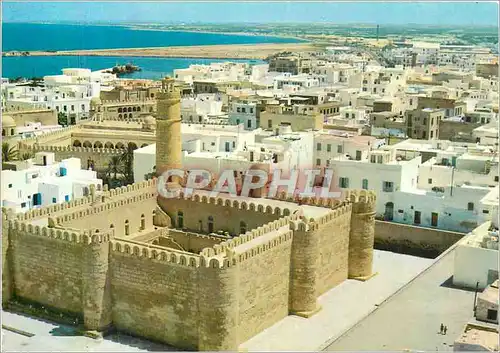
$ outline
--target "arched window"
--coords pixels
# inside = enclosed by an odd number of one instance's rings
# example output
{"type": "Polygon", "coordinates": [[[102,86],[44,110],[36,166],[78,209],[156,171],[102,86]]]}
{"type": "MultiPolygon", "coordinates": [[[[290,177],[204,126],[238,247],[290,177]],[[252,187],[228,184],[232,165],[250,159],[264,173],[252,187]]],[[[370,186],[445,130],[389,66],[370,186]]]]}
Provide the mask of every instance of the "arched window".
{"type": "Polygon", "coordinates": [[[214,223],[213,218],[214,217],[210,216],[208,218],[208,231],[209,233],[213,233],[214,231],[214,223]]]}
{"type": "Polygon", "coordinates": [[[145,220],[145,216],[143,213],[141,216],[141,230],[145,230],[146,226],[145,220]]]}
{"type": "Polygon", "coordinates": [[[120,118],[122,118],[122,114],[118,114],[118,118],[122,119],[120,118]]]}
{"type": "Polygon", "coordinates": [[[240,224],[240,234],[245,234],[247,230],[247,227],[245,222],[241,221],[240,224]]]}
{"type": "Polygon", "coordinates": [[[154,210],[153,209],[152,216],[153,226],[155,224],[156,210],[154,210]]]}
{"type": "MultiPolygon", "coordinates": [[[[121,113],[122,112],[122,108],[118,108],[118,113],[121,113]]],[[[121,114],[118,116],[121,117],[121,114]]]]}
{"type": "Polygon", "coordinates": [[[199,220],[198,224],[199,224],[198,228],[199,226],[199,231],[202,232],[203,231],[203,227],[202,220],[199,220]]]}
{"type": "Polygon", "coordinates": [[[2,136],[5,136],[6,132],[5,129],[2,129],[2,136]]]}
{"type": "Polygon", "coordinates": [[[183,213],[182,211],[178,211],[177,216],[177,224],[178,228],[182,229],[184,227],[183,220],[183,213]]]}
{"type": "Polygon", "coordinates": [[[468,211],[473,211],[474,209],[474,203],[470,202],[469,202],[467,207],[468,209],[468,211]]]}
{"type": "Polygon", "coordinates": [[[14,129],[11,129],[11,136],[15,135],[14,134],[14,129]]]}
{"type": "Polygon", "coordinates": [[[114,229],[114,224],[111,224],[110,227],[110,229],[114,229]]]}
{"type": "Polygon", "coordinates": [[[129,115],[130,120],[132,117],[133,117],[131,112],[129,115]]]}
{"type": "Polygon", "coordinates": [[[129,222],[127,219],[125,222],[125,235],[128,236],[130,232],[130,227],[129,222]]]}

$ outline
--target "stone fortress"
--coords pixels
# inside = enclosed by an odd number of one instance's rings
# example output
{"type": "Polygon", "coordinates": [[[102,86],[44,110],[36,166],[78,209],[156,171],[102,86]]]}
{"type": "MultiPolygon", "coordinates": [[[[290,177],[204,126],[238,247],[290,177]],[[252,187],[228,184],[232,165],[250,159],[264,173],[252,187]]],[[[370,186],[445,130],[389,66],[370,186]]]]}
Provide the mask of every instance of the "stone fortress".
{"type": "MultiPolygon", "coordinates": [[[[78,318],[88,331],[106,331],[112,328],[184,349],[197,350],[237,350],[242,343],[289,315],[309,317],[319,311],[318,297],[347,279],[367,280],[372,276],[374,234],[375,194],[365,190],[346,190],[340,199],[292,198],[283,193],[274,199],[235,197],[228,195],[213,198],[208,191],[199,191],[189,196],[181,193],[178,198],[166,199],[158,195],[157,178],[117,189],[107,190],[97,196],[93,189],[88,197],[15,215],[3,210],[2,234],[3,264],[2,290],[3,306],[12,300],[41,305],[78,318]]],[[[171,80],[164,80],[162,91],[158,94],[157,143],[161,152],[157,157],[158,171],[179,164],[180,114],[177,93],[171,80]]]]}

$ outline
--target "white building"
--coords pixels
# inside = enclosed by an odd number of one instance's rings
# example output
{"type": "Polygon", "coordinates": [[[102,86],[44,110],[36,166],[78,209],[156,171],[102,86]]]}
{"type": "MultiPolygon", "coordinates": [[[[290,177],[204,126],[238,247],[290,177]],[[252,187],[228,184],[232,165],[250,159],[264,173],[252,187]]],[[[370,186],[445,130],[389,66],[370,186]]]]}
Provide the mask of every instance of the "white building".
{"type": "Polygon", "coordinates": [[[367,159],[369,151],[378,147],[375,145],[376,138],[371,136],[363,136],[344,131],[330,130],[324,130],[315,133],[314,138],[314,155],[313,160],[314,166],[326,168],[330,167],[331,159],[340,156],[348,156],[354,160],[360,160],[367,159]]]}
{"type": "Polygon", "coordinates": [[[2,196],[2,206],[8,208],[12,209],[16,212],[24,212],[34,208],[66,202],[89,195],[90,191],[90,186],[94,185],[97,193],[102,192],[102,180],[98,179],[95,171],[85,170],[81,170],[81,161],[77,158],[69,158],[57,163],[54,159],[54,153],[43,153],[41,152],[36,154],[34,160],[28,161],[26,169],[14,170],[2,170],[1,174],[2,196]]]}
{"type": "Polygon", "coordinates": [[[45,76],[43,86],[15,85],[8,85],[2,88],[2,95],[5,101],[5,110],[38,109],[51,109],[55,110],[59,113],[64,113],[68,118],[68,124],[75,124],[82,119],[89,118],[90,102],[93,97],[99,97],[101,88],[101,84],[108,83],[117,76],[99,71],[93,72],[87,69],[63,69],[63,74],[59,75],[45,76]]]}
{"type": "MultiPolygon", "coordinates": [[[[182,139],[182,149],[188,157],[184,157],[183,166],[185,167],[189,159],[193,160],[194,156],[207,154],[207,155],[220,153],[225,154],[230,154],[236,151],[241,151],[247,146],[254,143],[256,133],[260,132],[260,129],[249,131],[243,129],[242,125],[212,125],[190,124],[185,123],[181,125],[182,139]]],[[[156,145],[153,144],[148,146],[134,150],[134,182],[146,180],[146,175],[154,170],[156,162],[156,145]]],[[[199,169],[217,165],[214,154],[210,158],[206,159],[206,163],[201,160],[199,161],[200,165],[190,167],[199,169]]]]}
{"type": "Polygon", "coordinates": [[[462,239],[459,242],[455,250],[453,281],[454,286],[470,288],[475,289],[477,284],[479,289],[483,289],[493,282],[498,279],[499,259],[498,243],[499,239],[498,222],[498,212],[495,218],[497,222],[486,222],[482,224],[462,239]]]}
{"type": "Polygon", "coordinates": [[[230,124],[235,125],[243,124],[244,129],[249,130],[253,130],[259,128],[260,124],[260,113],[258,110],[257,104],[254,102],[240,101],[230,102],[229,109],[229,113],[228,115],[230,124]]]}
{"type": "Polygon", "coordinates": [[[331,160],[331,168],[338,181],[338,187],[342,189],[359,188],[373,190],[377,193],[377,217],[389,221],[427,227],[433,227],[453,231],[468,232],[479,224],[491,218],[491,212],[483,199],[493,190],[489,187],[460,184],[456,183],[453,187],[432,188],[427,190],[418,188],[419,170],[422,157],[415,155],[405,156],[400,154],[396,155],[396,151],[392,149],[382,150],[369,151],[367,159],[355,160],[342,157],[338,157],[331,160]]]}
{"type": "Polygon", "coordinates": [[[199,94],[194,97],[184,97],[181,101],[181,117],[184,122],[197,122],[201,123],[209,121],[211,118],[223,116],[222,108],[223,102],[220,94],[199,94]]]}
{"type": "Polygon", "coordinates": [[[318,87],[320,84],[320,80],[310,75],[306,74],[293,75],[289,73],[284,73],[274,78],[274,89],[282,89],[288,87],[295,87],[299,89],[305,89],[313,87],[318,87]]]}
{"type": "MultiPolygon", "coordinates": [[[[252,70],[249,64],[245,63],[224,62],[222,63],[212,63],[209,65],[190,65],[189,68],[183,69],[175,69],[173,73],[176,80],[191,84],[195,81],[202,80],[214,80],[218,82],[222,82],[244,80],[248,80],[252,74],[252,70]]],[[[256,76],[260,75],[256,71],[256,76]]]]}

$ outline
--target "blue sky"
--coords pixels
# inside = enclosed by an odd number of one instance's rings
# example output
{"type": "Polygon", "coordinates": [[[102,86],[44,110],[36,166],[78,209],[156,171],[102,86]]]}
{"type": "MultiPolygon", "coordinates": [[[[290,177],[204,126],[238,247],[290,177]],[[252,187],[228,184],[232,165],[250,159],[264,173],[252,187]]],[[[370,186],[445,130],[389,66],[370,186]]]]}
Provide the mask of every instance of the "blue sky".
{"type": "Polygon", "coordinates": [[[318,2],[314,3],[284,2],[265,3],[249,2],[232,3],[228,2],[186,2],[182,3],[134,2],[24,2],[7,2],[3,1],[3,22],[10,22],[69,22],[109,22],[113,23],[126,22],[175,23],[183,22],[188,23],[198,22],[223,23],[266,23],[289,22],[326,22],[342,24],[358,23],[375,24],[412,24],[435,25],[477,25],[498,26],[498,3],[477,2],[405,3],[401,2],[333,3],[318,2]]]}

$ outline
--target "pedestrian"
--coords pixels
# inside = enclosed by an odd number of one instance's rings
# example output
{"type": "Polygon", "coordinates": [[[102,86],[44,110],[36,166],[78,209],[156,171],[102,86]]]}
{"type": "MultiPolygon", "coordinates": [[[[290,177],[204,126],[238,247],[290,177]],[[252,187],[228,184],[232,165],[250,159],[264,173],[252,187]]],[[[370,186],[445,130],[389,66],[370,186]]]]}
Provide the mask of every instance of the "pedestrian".
{"type": "Polygon", "coordinates": [[[447,326],[444,326],[444,335],[446,335],[447,331],[447,326]]]}
{"type": "Polygon", "coordinates": [[[444,328],[443,322],[442,324],[441,322],[440,329],[440,334],[443,334],[444,328]]]}

